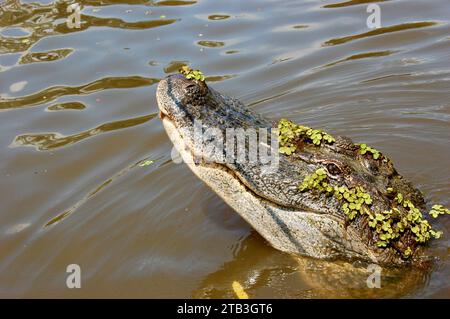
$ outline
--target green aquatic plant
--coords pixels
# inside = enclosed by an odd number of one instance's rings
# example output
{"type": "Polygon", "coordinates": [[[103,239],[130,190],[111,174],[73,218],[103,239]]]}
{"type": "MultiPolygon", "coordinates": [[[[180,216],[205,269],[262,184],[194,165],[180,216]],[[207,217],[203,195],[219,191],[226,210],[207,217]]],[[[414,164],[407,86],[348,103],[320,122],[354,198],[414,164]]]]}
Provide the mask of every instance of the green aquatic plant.
{"type": "MultiPolygon", "coordinates": [[[[392,209],[381,212],[374,212],[370,210],[373,200],[363,187],[358,186],[350,188],[344,185],[333,185],[333,181],[328,178],[327,172],[324,168],[320,168],[307,175],[298,186],[299,190],[303,192],[310,191],[332,196],[340,203],[342,212],[346,215],[349,221],[354,221],[358,215],[367,218],[369,228],[374,230],[377,248],[386,248],[405,235],[417,243],[424,244],[433,238],[439,239],[443,233],[434,230],[418,208],[401,193],[395,191],[393,187],[388,187],[385,191],[393,196],[391,203],[392,209]]],[[[293,154],[302,142],[319,146],[323,143],[333,144],[335,140],[332,136],[322,131],[296,124],[286,119],[281,119],[278,123],[278,138],[280,146],[279,152],[288,155],[293,154]]],[[[357,144],[361,155],[370,154],[374,160],[390,161],[377,150],[364,144],[357,144]]],[[[450,210],[440,205],[434,205],[429,214],[435,218],[443,214],[450,214],[450,210]]],[[[413,254],[414,245],[404,247],[400,253],[406,259],[410,258],[413,254]]]]}
{"type": "MultiPolygon", "coordinates": [[[[376,245],[379,247],[386,247],[394,240],[398,238],[407,231],[410,231],[414,236],[415,241],[423,244],[427,242],[432,238],[439,239],[443,233],[441,232],[433,230],[431,226],[427,220],[425,220],[421,212],[411,201],[404,198],[403,194],[397,193],[393,201],[397,206],[388,211],[369,215],[369,227],[374,228],[378,236],[379,240],[376,245]],[[407,213],[401,214],[399,207],[403,207],[407,213]]],[[[409,246],[403,253],[404,258],[410,258],[412,251],[409,246]]],[[[438,207],[442,205],[434,205],[438,207]]]]}
{"type": "Polygon", "coordinates": [[[406,247],[408,248],[403,252],[403,256],[406,260],[407,259],[412,255],[412,251],[410,247],[406,247]]]}
{"type": "MultiPolygon", "coordinates": [[[[403,194],[397,193],[394,200],[398,205],[403,207],[407,212],[396,225],[401,230],[405,229],[405,230],[409,229],[415,236],[415,240],[420,243],[425,243],[432,238],[437,238],[435,239],[441,238],[442,232],[433,230],[431,226],[428,221],[424,219],[423,215],[417,207],[409,200],[404,198],[403,194]]],[[[430,213],[435,211],[439,212],[447,210],[441,205],[434,205],[432,210],[430,213]]]]}
{"type": "Polygon", "coordinates": [[[194,70],[187,66],[182,66],[179,71],[182,74],[188,79],[194,79],[198,81],[204,82],[205,81],[205,77],[203,73],[199,70],[194,70]]]}
{"type": "Polygon", "coordinates": [[[301,129],[297,125],[290,121],[285,119],[281,119],[278,123],[278,139],[280,147],[279,148],[279,152],[283,154],[290,155],[296,150],[295,140],[301,135],[301,129]]]}
{"type": "Polygon", "coordinates": [[[395,222],[397,216],[400,216],[400,211],[396,208],[392,208],[391,210],[373,214],[369,212],[368,214],[369,218],[369,227],[374,229],[378,236],[377,247],[387,247],[390,242],[395,239],[399,238],[401,234],[405,231],[405,228],[399,227],[395,222]]]}
{"type": "Polygon", "coordinates": [[[344,186],[330,185],[327,174],[325,169],[319,167],[313,174],[307,175],[299,186],[300,191],[315,190],[334,196],[337,200],[341,202],[342,206],[341,205],[342,210],[350,220],[354,220],[358,214],[363,215],[365,206],[370,206],[372,203],[372,198],[363,188],[359,186],[351,188],[344,186]]]}
{"type": "Polygon", "coordinates": [[[368,146],[369,145],[362,143],[364,144],[358,144],[358,145],[360,149],[360,154],[363,155],[369,153],[370,153],[375,160],[379,159],[381,157],[381,153],[377,150],[373,148],[368,146]]]}
{"type": "Polygon", "coordinates": [[[416,242],[425,243],[432,238],[437,238],[435,239],[441,238],[442,232],[437,232],[433,229],[429,223],[423,216],[419,209],[415,207],[413,203],[409,200],[403,198],[399,192],[396,198],[399,203],[407,210],[406,216],[402,218],[402,222],[404,227],[410,229],[415,235],[416,242]]]}
{"type": "Polygon", "coordinates": [[[342,193],[342,187],[339,187],[339,193],[336,197],[336,191],[334,196],[339,199],[341,194],[342,196],[341,200],[345,202],[342,206],[343,212],[348,216],[349,220],[355,219],[358,214],[363,215],[365,214],[364,205],[370,206],[372,203],[372,199],[370,194],[366,193],[362,187],[356,186],[358,187],[350,188],[344,187],[344,191],[342,193]]]}
{"type": "Polygon", "coordinates": [[[324,181],[327,179],[327,175],[325,169],[321,168],[319,168],[312,174],[305,176],[303,182],[299,185],[299,189],[302,191],[308,190],[317,189],[320,191],[322,191],[326,189],[327,185],[324,181]]]}
{"type": "Polygon", "coordinates": [[[283,154],[290,155],[294,153],[297,148],[297,143],[300,141],[311,143],[317,146],[319,146],[323,143],[331,144],[335,142],[335,140],[332,136],[325,132],[317,129],[313,129],[306,126],[299,125],[292,122],[286,119],[281,119],[278,123],[278,138],[280,146],[279,152],[283,154]]]}
{"type": "Polygon", "coordinates": [[[146,161],[141,161],[139,164],[140,167],[143,167],[148,166],[154,163],[154,161],[152,160],[144,160],[146,161]]]}
{"type": "MultiPolygon", "coordinates": [[[[416,242],[424,244],[432,238],[439,239],[443,233],[433,229],[429,223],[423,216],[419,209],[415,207],[411,201],[407,199],[400,193],[396,193],[394,198],[392,202],[393,207],[389,210],[381,212],[373,212],[369,209],[373,202],[372,198],[362,187],[358,186],[350,188],[342,185],[331,185],[325,168],[320,168],[305,177],[298,187],[301,192],[314,191],[332,196],[338,200],[341,204],[341,209],[351,222],[358,216],[366,216],[370,228],[374,229],[377,236],[376,246],[382,248],[386,248],[395,240],[399,239],[404,233],[408,232],[412,233],[416,242]]],[[[434,205],[429,214],[437,216],[441,214],[448,214],[450,211],[441,205],[434,205]]],[[[405,259],[409,258],[413,252],[409,245],[402,253],[405,259]]],[[[395,193],[394,188],[387,188],[388,193],[395,193]]]]}
{"type": "Polygon", "coordinates": [[[437,218],[440,215],[446,214],[450,214],[450,210],[442,205],[433,205],[431,211],[430,209],[429,216],[430,214],[433,218],[437,218]]]}

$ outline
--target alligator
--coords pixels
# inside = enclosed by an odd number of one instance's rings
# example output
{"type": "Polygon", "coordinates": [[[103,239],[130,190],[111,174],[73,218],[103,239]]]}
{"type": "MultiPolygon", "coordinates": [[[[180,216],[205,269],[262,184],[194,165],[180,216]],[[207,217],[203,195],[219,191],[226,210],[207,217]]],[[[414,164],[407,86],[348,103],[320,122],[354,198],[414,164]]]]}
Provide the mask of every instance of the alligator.
{"type": "Polygon", "coordinates": [[[232,259],[223,263],[214,271],[205,276],[192,293],[192,297],[197,299],[214,298],[236,298],[235,293],[232,288],[232,281],[238,281],[251,298],[337,298],[399,298],[413,295],[415,291],[420,291],[427,284],[429,275],[429,268],[417,267],[382,267],[359,261],[330,261],[280,253],[261,243],[261,237],[254,233],[250,233],[240,244],[247,249],[240,249],[234,254],[232,259]],[[382,289],[372,289],[374,282],[370,276],[375,272],[377,267],[380,272],[380,285],[382,289]]]}
{"type": "MultiPolygon", "coordinates": [[[[202,180],[259,233],[274,248],[290,254],[328,260],[359,260],[385,265],[401,266],[426,260],[422,253],[429,238],[440,236],[431,227],[420,211],[426,207],[422,193],[397,171],[386,156],[364,144],[354,144],[350,138],[341,136],[332,136],[322,131],[295,124],[286,120],[272,121],[258,114],[236,99],[220,93],[207,85],[203,77],[198,79],[197,75],[175,74],[170,75],[160,81],[157,88],[157,101],[163,125],[170,139],[186,164],[202,180]],[[217,146],[230,128],[237,129],[267,130],[270,134],[268,139],[260,138],[256,141],[261,148],[277,149],[277,169],[267,169],[268,165],[259,161],[236,161],[236,147],[224,146],[220,153],[204,151],[209,145],[217,146]],[[216,133],[199,140],[195,133],[197,123],[201,123],[202,132],[209,129],[216,133]],[[269,139],[275,134],[277,139],[269,139]]],[[[244,147],[246,152],[250,145],[248,135],[244,147]]]]}

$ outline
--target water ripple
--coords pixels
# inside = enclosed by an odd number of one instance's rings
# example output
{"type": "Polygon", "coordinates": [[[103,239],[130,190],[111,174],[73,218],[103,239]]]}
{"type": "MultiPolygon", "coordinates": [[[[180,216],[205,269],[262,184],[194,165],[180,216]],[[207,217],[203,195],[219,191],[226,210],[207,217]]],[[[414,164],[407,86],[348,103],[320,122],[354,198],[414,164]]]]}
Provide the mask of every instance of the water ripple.
{"type": "Polygon", "coordinates": [[[20,64],[26,64],[38,62],[47,62],[54,61],[66,58],[68,56],[73,52],[73,49],[66,48],[68,49],[59,49],[43,52],[33,52],[27,53],[20,58],[19,63],[20,64]]]}
{"type": "Polygon", "coordinates": [[[351,1],[347,1],[338,3],[330,4],[323,6],[323,8],[338,8],[351,6],[356,5],[366,4],[371,3],[376,3],[390,1],[388,0],[349,0],[351,1]]]}
{"type": "Polygon", "coordinates": [[[362,53],[350,56],[346,58],[327,64],[322,67],[329,67],[346,62],[354,60],[377,57],[383,57],[388,56],[394,53],[399,52],[397,51],[385,50],[387,51],[381,51],[362,53]]]}
{"type": "Polygon", "coordinates": [[[107,77],[84,85],[72,87],[66,86],[57,86],[51,87],[30,95],[21,97],[6,99],[0,99],[0,110],[4,110],[28,107],[39,105],[43,103],[51,101],[59,97],[67,95],[84,95],[107,89],[115,89],[134,88],[144,86],[148,86],[159,82],[159,79],[153,78],[149,78],[138,76],[130,76],[126,77],[107,77]]]}
{"type": "Polygon", "coordinates": [[[86,108],[86,106],[80,102],[67,102],[63,103],[59,103],[51,105],[48,108],[47,106],[47,110],[51,111],[66,110],[81,110],[86,108]]]}
{"type": "Polygon", "coordinates": [[[157,2],[153,5],[158,6],[177,6],[188,5],[192,5],[197,3],[197,1],[189,1],[183,0],[185,1],[179,0],[164,0],[162,1],[157,2]]]}
{"type": "Polygon", "coordinates": [[[223,47],[225,44],[225,42],[217,41],[211,41],[206,40],[202,41],[198,41],[197,44],[201,46],[212,48],[223,47]]]}
{"type": "Polygon", "coordinates": [[[216,14],[214,15],[209,15],[208,18],[210,20],[224,20],[229,18],[231,16],[227,15],[216,14]]]}
{"type": "MultiPolygon", "coordinates": [[[[33,31],[29,36],[11,37],[0,35],[0,53],[7,53],[22,52],[27,50],[34,44],[43,38],[50,36],[83,31],[93,27],[105,27],[127,29],[148,29],[168,25],[178,21],[177,19],[159,19],[131,22],[127,22],[118,18],[104,18],[88,15],[81,14],[80,19],[81,24],[79,28],[68,28],[67,21],[71,13],[67,11],[67,6],[71,3],[57,2],[46,5],[35,3],[26,4],[15,1],[8,1],[0,7],[0,27],[20,27],[26,30],[33,31]],[[56,21],[65,21],[59,23],[56,21]]],[[[104,6],[123,3],[140,4],[152,4],[146,1],[76,1],[81,6],[104,6]]],[[[172,6],[190,4],[196,3],[194,1],[161,1],[153,4],[156,6],[172,6]]]]}
{"type": "Polygon", "coordinates": [[[17,136],[10,146],[10,147],[31,146],[36,148],[37,150],[44,151],[55,149],[76,143],[88,138],[104,133],[135,126],[145,123],[154,118],[158,114],[151,114],[134,118],[106,123],[91,129],[75,134],[67,136],[57,133],[48,133],[26,134],[17,136]]]}
{"type": "Polygon", "coordinates": [[[414,23],[406,23],[392,26],[388,27],[384,27],[376,29],[366,32],[350,36],[340,37],[342,38],[336,38],[326,41],[322,46],[330,46],[342,44],[352,41],[360,39],[389,33],[403,31],[407,30],[424,28],[432,26],[437,25],[437,22],[418,22],[414,23]]]}

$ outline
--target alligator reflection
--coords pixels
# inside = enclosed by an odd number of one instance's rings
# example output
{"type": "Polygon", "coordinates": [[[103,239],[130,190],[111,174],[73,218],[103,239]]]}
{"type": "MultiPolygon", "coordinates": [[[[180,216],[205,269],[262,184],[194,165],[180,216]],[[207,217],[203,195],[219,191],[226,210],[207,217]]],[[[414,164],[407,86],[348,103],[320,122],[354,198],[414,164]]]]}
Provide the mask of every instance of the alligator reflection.
{"type": "Polygon", "coordinates": [[[233,281],[238,281],[251,298],[391,298],[395,298],[409,296],[426,285],[430,271],[416,268],[381,268],[381,288],[368,288],[367,279],[373,272],[368,269],[369,264],[357,262],[352,263],[341,261],[334,262],[294,256],[275,251],[267,245],[261,245],[262,238],[254,232],[242,242],[240,250],[232,261],[225,263],[221,268],[207,276],[193,293],[193,298],[236,298],[231,285],[233,281]],[[255,296],[254,291],[259,291],[255,296]],[[255,250],[259,251],[255,255],[255,250]]]}

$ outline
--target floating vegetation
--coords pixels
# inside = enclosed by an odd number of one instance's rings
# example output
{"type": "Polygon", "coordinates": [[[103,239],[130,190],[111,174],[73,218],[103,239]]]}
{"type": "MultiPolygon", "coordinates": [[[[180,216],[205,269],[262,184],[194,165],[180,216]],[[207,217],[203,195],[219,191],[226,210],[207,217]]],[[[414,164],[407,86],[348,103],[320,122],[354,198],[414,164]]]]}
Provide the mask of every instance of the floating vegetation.
{"type": "Polygon", "coordinates": [[[327,184],[324,180],[328,179],[327,178],[326,170],[322,168],[318,168],[313,174],[305,176],[303,182],[299,185],[299,189],[302,191],[317,189],[317,190],[322,191],[326,190],[328,185],[327,184]]]}
{"type": "Polygon", "coordinates": [[[280,145],[279,152],[283,154],[290,155],[297,149],[297,144],[299,141],[303,141],[311,143],[317,146],[319,146],[323,143],[331,144],[335,142],[335,140],[332,136],[325,132],[317,129],[313,129],[306,126],[298,125],[286,119],[281,119],[278,124],[278,138],[280,145]]]}
{"type": "Polygon", "coordinates": [[[363,215],[365,211],[363,209],[364,205],[370,206],[373,202],[370,194],[366,193],[362,187],[349,188],[340,186],[338,195],[335,189],[335,196],[340,200],[346,202],[342,206],[343,212],[348,216],[349,220],[355,219],[358,214],[363,215]]]}
{"type": "Polygon", "coordinates": [[[440,215],[446,214],[450,214],[450,210],[447,208],[443,207],[443,205],[433,205],[431,211],[430,209],[429,216],[430,214],[433,218],[437,218],[440,215]]]}
{"type": "MultiPolygon", "coordinates": [[[[380,248],[386,248],[395,240],[399,239],[402,235],[409,232],[417,243],[424,244],[433,238],[437,239],[442,236],[442,232],[433,230],[430,224],[423,216],[419,209],[415,207],[411,201],[407,199],[400,193],[396,193],[395,197],[392,201],[392,209],[381,212],[373,212],[369,209],[373,202],[371,196],[365,191],[363,187],[357,186],[352,188],[342,185],[331,185],[325,168],[319,168],[313,173],[306,176],[302,182],[298,186],[300,191],[315,191],[333,196],[341,203],[341,209],[351,222],[359,215],[368,217],[368,226],[376,231],[377,239],[376,246],[380,248]]],[[[429,214],[434,217],[444,214],[450,214],[450,210],[440,205],[434,205],[429,214]]],[[[406,259],[413,255],[413,251],[409,245],[403,250],[402,255],[406,259]]],[[[387,188],[388,193],[395,193],[394,188],[387,188]]]]}
{"type": "MultiPolygon", "coordinates": [[[[394,204],[397,204],[397,207],[403,207],[407,212],[401,216],[395,217],[398,221],[394,226],[393,232],[394,236],[397,232],[401,233],[407,230],[411,230],[411,232],[415,234],[415,240],[420,243],[425,243],[432,238],[440,238],[443,232],[438,232],[434,231],[428,221],[424,219],[422,214],[419,209],[415,207],[413,203],[409,200],[404,198],[403,194],[397,193],[394,199],[394,204]]],[[[388,213],[393,216],[393,212],[398,213],[395,215],[399,215],[400,212],[398,208],[394,208],[388,213]]],[[[442,205],[436,205],[432,207],[438,206],[442,205]]]]}
{"type": "Polygon", "coordinates": [[[341,186],[331,185],[329,182],[326,170],[322,168],[318,168],[312,175],[307,175],[299,186],[300,191],[315,190],[334,196],[337,200],[341,202],[343,211],[350,220],[354,220],[358,214],[363,215],[365,211],[363,206],[370,206],[373,202],[371,197],[362,187],[358,186],[353,188],[349,188],[345,186],[341,186]]]}
{"type": "Polygon", "coordinates": [[[380,158],[381,154],[378,150],[375,149],[368,146],[366,145],[368,144],[359,144],[360,152],[361,155],[364,155],[368,153],[372,155],[372,157],[376,160],[380,158]]]}
{"type": "Polygon", "coordinates": [[[184,75],[187,79],[194,79],[198,81],[204,82],[205,81],[205,77],[201,71],[197,70],[193,70],[189,67],[185,65],[180,68],[179,72],[184,75]]]}
{"type": "Polygon", "coordinates": [[[143,167],[148,166],[154,163],[154,161],[152,160],[144,160],[146,161],[141,161],[139,164],[140,167],[143,167]]]}

